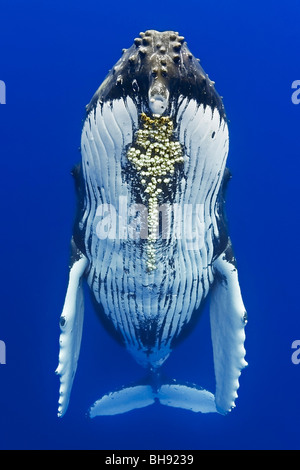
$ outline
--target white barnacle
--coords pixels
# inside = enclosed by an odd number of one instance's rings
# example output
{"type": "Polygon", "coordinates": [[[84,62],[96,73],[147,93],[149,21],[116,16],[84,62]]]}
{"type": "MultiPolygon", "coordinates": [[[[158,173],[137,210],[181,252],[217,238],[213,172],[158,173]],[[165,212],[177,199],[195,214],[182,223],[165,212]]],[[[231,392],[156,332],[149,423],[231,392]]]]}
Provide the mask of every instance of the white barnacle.
{"type": "Polygon", "coordinates": [[[175,173],[175,163],[182,163],[184,160],[180,143],[174,140],[173,133],[173,122],[170,117],[156,115],[151,118],[144,113],[141,113],[141,127],[137,132],[135,141],[129,150],[127,154],[128,159],[132,164],[140,175],[144,193],[148,195],[148,228],[149,234],[146,251],[147,253],[147,261],[146,263],[148,271],[156,270],[156,260],[155,245],[157,228],[159,224],[158,216],[159,212],[157,208],[159,204],[158,197],[163,191],[158,185],[162,183],[168,184],[171,180],[170,176],[175,173]]]}

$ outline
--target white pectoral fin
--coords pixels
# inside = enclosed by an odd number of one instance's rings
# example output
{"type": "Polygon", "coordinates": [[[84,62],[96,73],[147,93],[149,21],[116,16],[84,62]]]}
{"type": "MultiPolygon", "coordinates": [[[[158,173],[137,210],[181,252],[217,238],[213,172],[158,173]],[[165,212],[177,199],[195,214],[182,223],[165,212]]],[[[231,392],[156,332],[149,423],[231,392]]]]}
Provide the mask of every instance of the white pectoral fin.
{"type": "Polygon", "coordinates": [[[60,324],[61,332],[59,342],[60,346],[59,357],[59,363],[55,373],[60,375],[59,405],[58,412],[59,417],[63,416],[67,409],[78,360],[80,349],[84,312],[84,303],[82,285],[82,277],[88,265],[88,261],[86,257],[80,253],[76,260],[72,264],[69,275],[69,281],[63,309],[60,319],[60,324]]]}
{"type": "Polygon", "coordinates": [[[235,400],[237,396],[237,390],[239,387],[239,378],[241,371],[247,364],[245,360],[245,350],[244,345],[245,337],[246,313],[241,294],[238,278],[237,270],[233,263],[227,260],[226,254],[222,253],[214,262],[214,266],[216,277],[215,285],[212,293],[210,307],[210,316],[216,386],[215,401],[217,409],[220,413],[224,414],[231,410],[235,405],[235,400]]]}

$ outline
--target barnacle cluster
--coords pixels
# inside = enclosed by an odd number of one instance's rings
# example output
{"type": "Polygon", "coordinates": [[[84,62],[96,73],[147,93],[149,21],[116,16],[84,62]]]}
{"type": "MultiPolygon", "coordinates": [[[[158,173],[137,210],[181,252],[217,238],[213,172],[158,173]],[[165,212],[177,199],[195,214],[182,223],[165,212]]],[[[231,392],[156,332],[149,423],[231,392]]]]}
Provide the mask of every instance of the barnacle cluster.
{"type": "Polygon", "coordinates": [[[148,201],[148,216],[147,220],[148,226],[147,255],[147,270],[150,271],[156,269],[156,261],[155,244],[159,222],[158,197],[163,191],[164,185],[168,185],[171,181],[175,171],[175,165],[184,161],[183,153],[180,143],[173,139],[173,123],[170,117],[164,116],[151,118],[144,113],[141,113],[141,127],[137,132],[136,140],[127,153],[127,158],[138,172],[144,193],[146,193],[148,201]]]}

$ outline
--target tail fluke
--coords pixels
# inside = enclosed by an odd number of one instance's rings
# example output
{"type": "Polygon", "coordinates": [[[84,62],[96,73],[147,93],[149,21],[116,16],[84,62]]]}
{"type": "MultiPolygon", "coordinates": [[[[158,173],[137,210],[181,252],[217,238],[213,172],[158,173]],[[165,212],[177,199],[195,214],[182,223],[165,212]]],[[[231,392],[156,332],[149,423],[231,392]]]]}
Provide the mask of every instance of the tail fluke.
{"type": "Polygon", "coordinates": [[[132,410],[149,406],[157,402],[163,405],[189,410],[195,412],[208,413],[217,412],[214,395],[210,392],[194,385],[186,384],[180,384],[173,381],[170,383],[164,383],[157,388],[152,385],[133,385],[105,395],[94,403],[89,411],[89,415],[92,419],[97,416],[114,415],[124,413],[132,410]]]}
{"type": "Polygon", "coordinates": [[[161,404],[168,406],[186,409],[191,411],[205,413],[217,412],[214,395],[210,392],[204,389],[194,386],[190,386],[182,384],[164,384],[158,391],[157,398],[161,404]]]}
{"type": "Polygon", "coordinates": [[[112,415],[121,414],[136,409],[148,406],[154,403],[155,399],[151,385],[138,385],[133,387],[124,388],[118,391],[112,392],[98,400],[93,404],[89,411],[89,416],[92,418],[96,416],[112,415]]]}

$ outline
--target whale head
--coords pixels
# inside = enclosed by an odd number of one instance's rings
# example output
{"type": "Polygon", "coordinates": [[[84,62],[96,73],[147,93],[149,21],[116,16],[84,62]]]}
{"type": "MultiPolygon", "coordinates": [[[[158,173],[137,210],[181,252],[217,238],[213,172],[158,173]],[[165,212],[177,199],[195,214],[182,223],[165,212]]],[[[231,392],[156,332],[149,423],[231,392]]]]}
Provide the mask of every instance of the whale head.
{"type": "Polygon", "coordinates": [[[180,97],[194,98],[199,104],[208,105],[213,109],[217,107],[221,117],[225,118],[225,113],[222,101],[214,87],[214,83],[204,71],[199,62],[190,51],[184,37],[173,31],[160,32],[155,30],[147,30],[134,39],[133,45],[128,49],[123,49],[123,55],[110,71],[106,78],[93,97],[87,108],[88,114],[98,101],[102,102],[130,96],[143,111],[154,116],[170,115],[178,106],[178,101],[180,97]]]}

